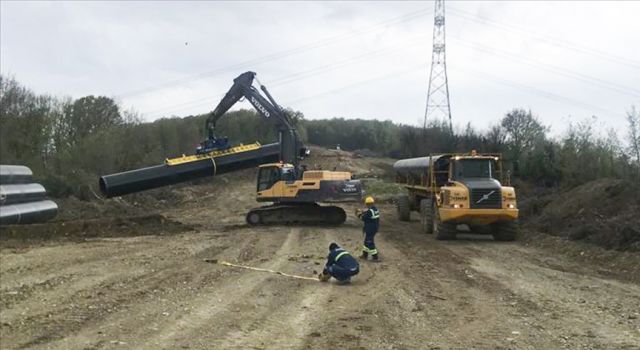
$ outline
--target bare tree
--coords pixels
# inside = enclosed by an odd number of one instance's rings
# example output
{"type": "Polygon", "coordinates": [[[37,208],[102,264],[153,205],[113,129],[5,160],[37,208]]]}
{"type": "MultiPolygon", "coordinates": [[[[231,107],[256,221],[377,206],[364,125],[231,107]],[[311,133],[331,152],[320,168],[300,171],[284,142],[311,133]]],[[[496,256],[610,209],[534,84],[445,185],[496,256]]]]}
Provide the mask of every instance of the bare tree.
{"type": "Polygon", "coordinates": [[[630,112],[628,112],[627,119],[629,127],[627,136],[629,144],[629,151],[636,161],[638,166],[640,167],[640,115],[633,105],[630,112]]]}
{"type": "Polygon", "coordinates": [[[545,139],[545,134],[548,130],[548,127],[544,126],[536,117],[532,115],[531,111],[526,111],[523,109],[514,109],[505,116],[501,121],[501,125],[505,132],[512,152],[513,159],[518,160],[524,151],[532,149],[537,142],[545,139]]]}
{"type": "Polygon", "coordinates": [[[503,151],[506,138],[505,130],[501,126],[499,123],[490,127],[485,136],[488,144],[488,151],[493,152],[499,152],[503,151]]]}

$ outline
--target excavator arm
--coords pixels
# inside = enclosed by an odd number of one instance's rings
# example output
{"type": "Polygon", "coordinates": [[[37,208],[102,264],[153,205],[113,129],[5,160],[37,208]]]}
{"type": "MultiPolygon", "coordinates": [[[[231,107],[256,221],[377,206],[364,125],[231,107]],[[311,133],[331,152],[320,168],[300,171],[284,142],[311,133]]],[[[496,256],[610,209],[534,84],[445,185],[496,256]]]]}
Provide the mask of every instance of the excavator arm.
{"type": "Polygon", "coordinates": [[[297,168],[302,154],[299,153],[302,146],[298,133],[289,115],[277,104],[264,85],[259,84],[264,96],[253,85],[256,73],[248,71],[235,78],[232,86],[216,107],[209,115],[206,121],[207,139],[203,141],[197,151],[197,153],[207,153],[216,150],[224,149],[229,147],[227,139],[218,139],[215,134],[215,128],[218,121],[229,109],[243,97],[250,102],[260,115],[266,118],[273,118],[279,135],[280,153],[280,160],[286,163],[292,164],[297,168]]]}

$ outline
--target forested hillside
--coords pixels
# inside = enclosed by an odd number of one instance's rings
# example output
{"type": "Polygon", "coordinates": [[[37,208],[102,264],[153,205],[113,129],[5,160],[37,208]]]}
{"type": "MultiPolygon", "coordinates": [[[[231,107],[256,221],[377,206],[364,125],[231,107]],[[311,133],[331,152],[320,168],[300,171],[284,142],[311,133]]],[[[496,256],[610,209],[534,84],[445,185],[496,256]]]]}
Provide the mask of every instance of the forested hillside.
{"type": "MultiPolygon", "coordinates": [[[[101,96],[87,96],[75,99],[36,94],[12,78],[0,77],[0,162],[4,164],[23,164],[30,167],[54,197],[73,195],[86,199],[92,199],[99,175],[160,163],[167,157],[192,153],[204,136],[204,115],[180,118],[173,116],[151,122],[144,122],[133,112],[124,110],[112,98],[101,96]]],[[[572,125],[559,137],[550,137],[548,127],[542,124],[532,111],[515,108],[507,112],[499,124],[483,126],[480,130],[471,125],[450,132],[446,121],[431,121],[426,128],[397,124],[392,121],[335,118],[331,119],[305,119],[303,113],[290,111],[305,142],[331,148],[340,147],[346,150],[367,150],[372,153],[397,158],[421,156],[429,153],[478,150],[484,152],[503,152],[519,177],[543,186],[576,186],[595,179],[609,177],[639,181],[640,153],[640,114],[633,108],[629,109],[624,135],[618,135],[612,130],[598,130],[595,117],[572,125]]],[[[253,110],[240,110],[229,113],[218,125],[218,134],[238,143],[260,142],[265,143],[277,141],[269,120],[257,117],[253,110]]]]}

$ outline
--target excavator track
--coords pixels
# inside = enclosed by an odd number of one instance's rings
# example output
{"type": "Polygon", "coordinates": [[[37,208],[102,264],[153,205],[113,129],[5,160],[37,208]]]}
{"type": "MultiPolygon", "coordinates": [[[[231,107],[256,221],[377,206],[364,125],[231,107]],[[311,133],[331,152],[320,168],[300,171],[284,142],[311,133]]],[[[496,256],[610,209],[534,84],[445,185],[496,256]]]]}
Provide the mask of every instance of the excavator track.
{"type": "Polygon", "coordinates": [[[315,203],[285,204],[281,203],[252,209],[247,213],[246,220],[249,225],[267,225],[290,224],[317,225],[339,225],[345,222],[346,218],[346,213],[342,208],[334,206],[321,206],[315,203]]]}

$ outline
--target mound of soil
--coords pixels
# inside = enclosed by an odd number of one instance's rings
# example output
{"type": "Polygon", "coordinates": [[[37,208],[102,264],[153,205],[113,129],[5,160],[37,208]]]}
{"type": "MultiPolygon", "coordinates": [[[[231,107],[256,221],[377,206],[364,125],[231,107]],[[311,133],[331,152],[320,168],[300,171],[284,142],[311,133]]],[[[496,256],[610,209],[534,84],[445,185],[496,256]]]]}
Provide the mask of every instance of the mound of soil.
{"type": "Polygon", "coordinates": [[[194,228],[158,214],[122,217],[54,222],[38,224],[3,226],[0,235],[0,244],[4,247],[10,247],[17,242],[34,241],[67,240],[72,241],[81,241],[87,238],[104,237],[120,237],[150,235],[169,235],[194,230],[194,228]]]}
{"type": "Polygon", "coordinates": [[[580,240],[610,249],[633,251],[640,251],[640,195],[637,184],[633,184],[627,181],[615,179],[602,179],[581,185],[575,188],[557,193],[542,196],[533,203],[529,203],[529,212],[534,213],[540,213],[530,221],[543,232],[573,240],[580,240]]]}

